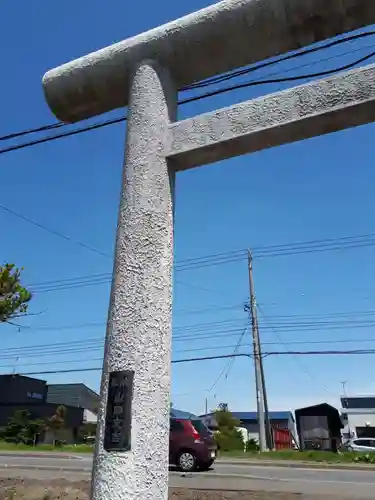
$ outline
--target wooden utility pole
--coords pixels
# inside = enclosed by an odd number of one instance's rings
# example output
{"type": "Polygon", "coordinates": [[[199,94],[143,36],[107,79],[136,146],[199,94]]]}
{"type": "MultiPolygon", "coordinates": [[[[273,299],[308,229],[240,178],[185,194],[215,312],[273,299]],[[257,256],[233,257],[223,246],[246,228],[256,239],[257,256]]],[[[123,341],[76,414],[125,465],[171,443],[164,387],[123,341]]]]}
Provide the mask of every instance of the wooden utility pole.
{"type": "MultiPolygon", "coordinates": [[[[343,388],[343,407],[347,409],[348,408],[347,393],[346,389],[347,381],[342,381],[341,384],[343,388]]],[[[351,437],[351,431],[349,419],[348,420],[348,434],[349,440],[351,437]]]]}
{"type": "Polygon", "coordinates": [[[252,329],[253,350],[255,373],[256,396],[257,402],[257,413],[259,428],[259,441],[260,451],[262,452],[266,451],[267,447],[266,438],[264,396],[264,385],[262,379],[262,363],[260,347],[256,302],[252,271],[252,256],[250,250],[248,252],[248,268],[249,278],[250,300],[250,313],[252,329]]]}

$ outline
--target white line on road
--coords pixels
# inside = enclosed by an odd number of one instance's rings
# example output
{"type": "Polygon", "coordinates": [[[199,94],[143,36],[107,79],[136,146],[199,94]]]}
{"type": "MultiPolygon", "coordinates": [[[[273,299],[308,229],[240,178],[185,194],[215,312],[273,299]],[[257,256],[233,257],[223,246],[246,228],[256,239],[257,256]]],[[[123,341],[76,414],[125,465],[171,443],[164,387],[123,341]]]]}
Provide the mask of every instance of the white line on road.
{"type": "Polygon", "coordinates": [[[329,480],[306,479],[292,478],[282,478],[249,474],[237,474],[219,473],[215,473],[199,472],[189,473],[189,475],[184,475],[178,472],[170,472],[171,475],[179,476],[188,479],[191,477],[195,477],[226,478],[233,478],[252,479],[256,480],[269,481],[305,483],[311,483],[316,484],[317,482],[321,483],[325,483],[334,484],[341,483],[359,485],[368,485],[375,486],[375,480],[372,482],[361,481],[329,480]]]}
{"type": "Polygon", "coordinates": [[[294,471],[308,472],[323,473],[329,473],[333,472],[348,473],[346,472],[355,473],[370,473],[374,474],[375,472],[373,469],[361,469],[342,467],[333,468],[333,467],[322,468],[314,467],[309,468],[305,467],[274,466],[266,465],[241,464],[239,464],[219,462],[214,465],[227,468],[240,468],[270,470],[285,471],[283,470],[294,471]]]}

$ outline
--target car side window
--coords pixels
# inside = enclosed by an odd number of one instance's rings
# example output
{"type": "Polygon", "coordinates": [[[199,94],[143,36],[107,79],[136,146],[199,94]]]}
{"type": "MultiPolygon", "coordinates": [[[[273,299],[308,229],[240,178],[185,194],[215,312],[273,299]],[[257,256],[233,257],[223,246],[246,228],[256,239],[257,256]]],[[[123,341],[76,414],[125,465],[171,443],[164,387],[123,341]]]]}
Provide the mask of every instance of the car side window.
{"type": "Polygon", "coordinates": [[[170,431],[173,432],[182,432],[184,431],[184,427],[182,423],[176,420],[170,420],[170,431]]]}
{"type": "Polygon", "coordinates": [[[360,446],[369,447],[372,445],[371,441],[367,439],[358,439],[353,441],[356,446],[360,446]]]}

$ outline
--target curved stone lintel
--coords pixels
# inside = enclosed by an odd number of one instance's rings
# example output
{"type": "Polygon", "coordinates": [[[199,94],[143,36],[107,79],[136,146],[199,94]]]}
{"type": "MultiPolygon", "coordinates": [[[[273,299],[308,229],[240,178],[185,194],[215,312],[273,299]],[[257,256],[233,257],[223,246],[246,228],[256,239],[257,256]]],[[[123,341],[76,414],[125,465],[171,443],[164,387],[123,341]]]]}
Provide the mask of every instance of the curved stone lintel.
{"type": "Polygon", "coordinates": [[[43,86],[47,102],[58,119],[67,122],[74,122],[94,116],[128,104],[130,80],[133,69],[140,61],[155,58],[171,71],[174,79],[179,87],[279,54],[294,50],[307,45],[375,22],[375,0],[224,0],[216,4],[139,35],[110,46],[48,71],[43,78],[43,86]]]}

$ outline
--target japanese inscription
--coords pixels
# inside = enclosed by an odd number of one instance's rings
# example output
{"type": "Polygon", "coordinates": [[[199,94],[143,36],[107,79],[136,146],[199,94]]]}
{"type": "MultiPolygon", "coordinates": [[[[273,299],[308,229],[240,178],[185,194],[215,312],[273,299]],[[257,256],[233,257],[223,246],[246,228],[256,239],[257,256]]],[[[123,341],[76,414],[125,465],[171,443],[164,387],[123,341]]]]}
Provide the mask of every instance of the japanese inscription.
{"type": "Polygon", "coordinates": [[[129,451],[131,448],[131,407],[133,388],[134,371],[116,371],[110,373],[109,381],[107,405],[105,428],[104,449],[107,451],[129,451]]]}

